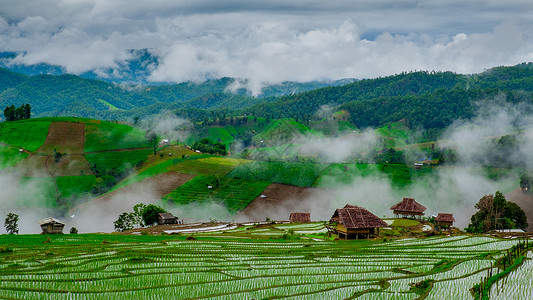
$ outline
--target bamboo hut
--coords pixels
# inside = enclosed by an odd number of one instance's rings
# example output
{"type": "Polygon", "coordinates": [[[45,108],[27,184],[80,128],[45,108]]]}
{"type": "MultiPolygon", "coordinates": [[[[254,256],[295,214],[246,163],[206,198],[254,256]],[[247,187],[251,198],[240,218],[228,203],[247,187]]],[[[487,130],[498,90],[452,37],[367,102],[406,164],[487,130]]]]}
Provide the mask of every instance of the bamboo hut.
{"type": "Polygon", "coordinates": [[[62,222],[54,218],[50,217],[45,219],[44,219],[39,222],[40,225],[42,230],[42,234],[62,234],[65,223],[62,222]]]}
{"type": "Polygon", "coordinates": [[[452,226],[455,221],[453,214],[447,213],[439,213],[435,220],[437,222],[437,226],[452,226]]]}
{"type": "Polygon", "coordinates": [[[400,202],[394,205],[390,208],[392,210],[396,217],[402,216],[403,217],[412,216],[414,219],[417,215],[419,219],[424,213],[425,209],[426,211],[426,207],[417,202],[416,202],[414,198],[402,198],[404,199],[400,202]]]}
{"type": "Polygon", "coordinates": [[[293,223],[307,223],[311,222],[310,215],[310,213],[307,213],[297,212],[295,213],[291,213],[289,219],[290,222],[293,223]]]}
{"type": "Polygon", "coordinates": [[[378,236],[380,227],[385,227],[389,226],[385,222],[365,208],[347,204],[344,208],[336,210],[330,220],[331,223],[336,223],[336,232],[339,236],[339,238],[350,239],[368,238],[378,236]]]}
{"type": "Polygon", "coordinates": [[[157,221],[158,225],[177,224],[179,219],[170,213],[159,213],[158,215],[158,219],[157,221]]]}

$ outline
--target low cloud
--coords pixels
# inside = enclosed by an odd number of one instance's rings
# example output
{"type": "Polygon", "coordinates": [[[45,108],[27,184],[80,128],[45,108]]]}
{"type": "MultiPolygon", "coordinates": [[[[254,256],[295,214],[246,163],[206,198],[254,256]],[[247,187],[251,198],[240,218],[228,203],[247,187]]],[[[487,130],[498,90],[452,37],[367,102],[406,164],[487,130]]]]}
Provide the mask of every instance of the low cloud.
{"type": "Polygon", "coordinates": [[[533,60],[533,48],[531,12],[533,5],[481,0],[449,3],[436,3],[432,1],[340,1],[333,4],[318,1],[292,2],[233,1],[222,3],[218,1],[161,1],[149,4],[126,1],[102,1],[67,3],[58,0],[26,2],[7,0],[0,9],[0,50],[20,53],[11,63],[25,65],[45,63],[61,66],[66,72],[77,74],[92,71],[102,76],[120,76],[122,67],[127,61],[136,58],[131,49],[145,49],[160,60],[158,65],[149,67],[148,81],[159,82],[203,81],[210,78],[227,76],[243,79],[248,90],[257,95],[265,85],[289,81],[333,80],[343,78],[372,78],[413,70],[447,70],[463,73],[474,73],[498,65],[510,65],[533,60]]]}

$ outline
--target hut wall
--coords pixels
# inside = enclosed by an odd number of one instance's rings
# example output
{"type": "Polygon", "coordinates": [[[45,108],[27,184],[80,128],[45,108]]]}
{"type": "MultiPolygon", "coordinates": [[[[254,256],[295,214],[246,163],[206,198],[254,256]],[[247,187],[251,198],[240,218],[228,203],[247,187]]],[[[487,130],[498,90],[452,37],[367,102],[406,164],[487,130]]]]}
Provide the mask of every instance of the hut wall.
{"type": "Polygon", "coordinates": [[[438,221],[437,224],[439,226],[452,226],[453,224],[453,222],[443,221],[438,221]]]}

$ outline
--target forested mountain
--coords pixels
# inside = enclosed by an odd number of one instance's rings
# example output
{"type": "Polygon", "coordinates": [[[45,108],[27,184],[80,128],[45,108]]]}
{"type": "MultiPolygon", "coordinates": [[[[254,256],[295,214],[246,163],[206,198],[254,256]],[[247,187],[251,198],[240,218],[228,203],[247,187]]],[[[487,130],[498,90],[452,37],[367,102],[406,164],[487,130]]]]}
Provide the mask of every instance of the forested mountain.
{"type": "Polygon", "coordinates": [[[187,82],[178,84],[153,86],[118,84],[71,75],[44,75],[28,76],[0,68],[0,106],[31,104],[35,115],[40,116],[52,116],[73,115],[100,118],[120,118],[130,115],[127,111],[138,109],[136,112],[139,116],[155,113],[161,110],[171,110],[181,108],[214,109],[223,108],[238,109],[258,103],[269,102],[277,96],[301,92],[326,86],[345,83],[347,81],[298,83],[290,82],[265,87],[262,94],[258,97],[249,96],[244,88],[238,89],[234,92],[228,91],[228,87],[234,83],[236,79],[224,78],[198,83],[187,82]]]}
{"type": "MultiPolygon", "coordinates": [[[[141,117],[158,113],[164,110],[173,111],[180,116],[201,121],[206,118],[214,119],[245,114],[271,118],[293,117],[299,120],[316,119],[315,113],[324,106],[337,110],[346,110],[349,114],[349,120],[358,127],[376,127],[403,119],[411,128],[442,129],[458,118],[470,118],[474,112],[474,103],[503,95],[509,102],[531,102],[533,90],[533,63],[526,63],[510,67],[496,67],[479,74],[463,75],[450,72],[415,72],[358,81],[347,80],[328,83],[322,82],[300,83],[288,82],[264,88],[262,96],[252,97],[242,88],[230,93],[229,88],[237,83],[233,78],[222,78],[199,83],[185,83],[155,86],[118,84],[70,75],[49,75],[27,76],[0,68],[0,107],[30,103],[36,116],[79,116],[103,119],[131,119],[135,116],[141,117]]],[[[243,86],[247,82],[238,82],[237,86],[243,86]]]]}
{"type": "Polygon", "coordinates": [[[533,64],[529,63],[510,67],[497,67],[479,74],[471,75],[463,75],[450,72],[422,72],[406,73],[382,78],[363,80],[339,87],[329,87],[294,95],[285,96],[269,103],[262,103],[244,109],[242,112],[273,117],[292,117],[302,119],[310,118],[321,107],[325,105],[331,106],[337,109],[343,109],[349,112],[352,123],[359,127],[380,126],[387,123],[405,119],[411,127],[421,126],[427,129],[445,127],[458,118],[470,118],[474,111],[473,103],[485,99],[489,100],[499,95],[504,95],[509,102],[531,102],[533,89],[533,64]]]}

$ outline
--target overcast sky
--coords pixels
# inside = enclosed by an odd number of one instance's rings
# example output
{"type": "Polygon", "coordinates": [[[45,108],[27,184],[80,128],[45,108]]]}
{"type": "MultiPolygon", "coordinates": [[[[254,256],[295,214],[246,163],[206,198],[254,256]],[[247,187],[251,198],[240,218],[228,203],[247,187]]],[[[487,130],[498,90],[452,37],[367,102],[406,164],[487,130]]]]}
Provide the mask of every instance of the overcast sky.
{"type": "Polygon", "coordinates": [[[162,60],[151,72],[149,80],[178,82],[225,76],[249,79],[253,89],[264,83],[274,83],[286,80],[299,81],[348,78],[370,78],[414,70],[449,70],[461,73],[475,73],[494,66],[533,61],[533,1],[471,0],[422,0],[418,1],[384,0],[301,1],[199,0],[112,0],[85,1],[75,0],[2,0],[0,7],[0,51],[25,52],[15,60],[21,64],[45,63],[62,66],[67,72],[76,74],[113,68],[131,57],[129,49],[147,49],[162,60]]]}

